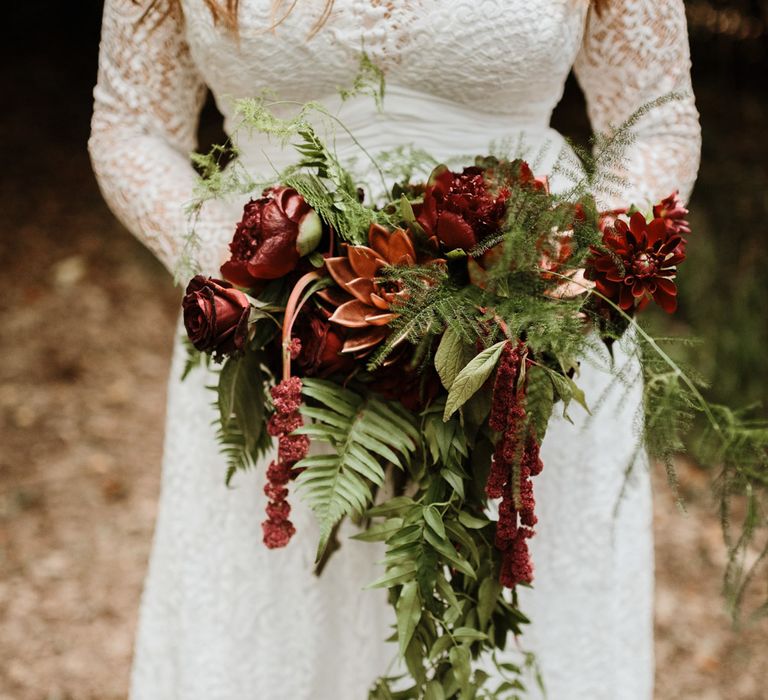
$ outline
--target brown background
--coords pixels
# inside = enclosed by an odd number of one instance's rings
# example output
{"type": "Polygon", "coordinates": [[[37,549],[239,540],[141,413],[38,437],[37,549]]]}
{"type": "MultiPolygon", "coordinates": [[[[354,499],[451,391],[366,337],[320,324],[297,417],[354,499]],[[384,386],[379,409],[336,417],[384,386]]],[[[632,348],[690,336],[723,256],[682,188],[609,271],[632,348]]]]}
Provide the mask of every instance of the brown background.
{"type": "MultiPolygon", "coordinates": [[[[111,216],[99,196],[85,152],[97,50],[100,2],[30,3],[4,13],[9,34],[0,63],[2,178],[0,189],[0,359],[0,700],[107,700],[125,697],[139,593],[148,555],[158,492],[165,386],[179,294],[159,264],[111,216]]],[[[759,321],[766,318],[766,155],[766,4],[745,2],[690,2],[696,85],[704,129],[704,163],[693,205],[696,232],[679,321],[681,331],[702,335],[706,341],[699,365],[716,378],[716,394],[731,401],[766,395],[765,329],[759,321]]],[[[768,623],[761,621],[734,632],[719,594],[725,554],[710,488],[712,472],[681,460],[680,475],[688,505],[687,517],[677,511],[661,470],[656,473],[657,603],[657,699],[754,700],[768,698],[768,623]]],[[[571,84],[555,122],[564,131],[582,139],[587,126],[579,93],[571,84]]],[[[204,142],[216,138],[218,119],[210,107],[204,119],[204,142]]]]}

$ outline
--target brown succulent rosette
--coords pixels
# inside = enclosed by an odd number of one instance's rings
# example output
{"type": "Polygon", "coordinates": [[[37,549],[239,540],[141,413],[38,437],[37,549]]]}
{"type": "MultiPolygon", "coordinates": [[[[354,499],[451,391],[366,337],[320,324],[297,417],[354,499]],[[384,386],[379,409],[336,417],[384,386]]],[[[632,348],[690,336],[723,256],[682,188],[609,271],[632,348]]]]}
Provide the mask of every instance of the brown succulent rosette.
{"type": "Polygon", "coordinates": [[[339,288],[335,290],[326,290],[319,295],[336,308],[329,321],[349,330],[342,349],[342,353],[366,353],[387,337],[389,330],[386,326],[398,316],[392,309],[399,301],[404,299],[406,293],[395,279],[382,277],[380,273],[385,268],[390,266],[411,267],[415,265],[417,257],[410,233],[402,228],[391,232],[374,223],[369,230],[368,246],[346,246],[347,255],[325,259],[326,267],[339,288]]]}

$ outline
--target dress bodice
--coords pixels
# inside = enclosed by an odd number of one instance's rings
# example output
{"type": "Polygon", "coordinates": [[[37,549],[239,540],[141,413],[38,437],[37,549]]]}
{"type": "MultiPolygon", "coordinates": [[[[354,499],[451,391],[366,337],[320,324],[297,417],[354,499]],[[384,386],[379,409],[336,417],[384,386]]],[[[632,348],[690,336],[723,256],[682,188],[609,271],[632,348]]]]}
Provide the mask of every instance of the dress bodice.
{"type": "MultiPolygon", "coordinates": [[[[271,93],[279,100],[301,103],[315,99],[336,110],[339,89],[351,87],[363,50],[384,73],[389,94],[380,113],[370,98],[351,100],[338,114],[364,145],[373,152],[411,143],[441,160],[453,155],[487,154],[489,142],[518,137],[534,150],[554,141],[537,172],[547,174],[564,140],[549,129],[549,120],[572,66],[584,91],[592,126],[600,132],[621,123],[640,107],[674,90],[682,96],[653,109],[633,126],[635,139],[622,163],[608,162],[601,166],[624,178],[606,205],[659,199],[677,188],[687,198],[697,173],[700,142],[698,116],[690,89],[690,63],[683,0],[613,0],[601,14],[592,10],[590,0],[335,0],[330,14],[317,32],[310,34],[326,0],[285,1],[294,10],[275,28],[271,0],[239,0],[237,34],[214,20],[206,0],[158,0],[147,15],[147,1],[106,0],[90,150],[99,185],[116,214],[172,270],[176,267],[189,224],[184,213],[197,179],[188,158],[196,143],[197,122],[207,85],[214,95],[230,133],[235,126],[233,99],[271,93]]],[[[210,202],[196,222],[201,267],[214,274],[225,253],[237,213],[231,203],[210,202]]],[[[263,173],[293,158],[256,134],[240,144],[247,166],[263,173]]],[[[353,155],[341,137],[341,155],[353,155]]]]}
{"type": "Polygon", "coordinates": [[[204,0],[183,0],[187,37],[194,63],[213,92],[224,115],[230,116],[231,97],[250,97],[270,89],[280,99],[302,102],[334,96],[340,87],[348,87],[357,73],[362,49],[384,73],[387,83],[461,106],[467,110],[501,115],[511,123],[546,125],[562,94],[564,83],[580,48],[589,0],[527,0],[523,2],[461,0],[337,0],[322,29],[309,39],[307,34],[323,8],[325,0],[302,0],[280,26],[270,31],[272,0],[256,0],[240,4],[239,38],[214,25],[204,0]]]}

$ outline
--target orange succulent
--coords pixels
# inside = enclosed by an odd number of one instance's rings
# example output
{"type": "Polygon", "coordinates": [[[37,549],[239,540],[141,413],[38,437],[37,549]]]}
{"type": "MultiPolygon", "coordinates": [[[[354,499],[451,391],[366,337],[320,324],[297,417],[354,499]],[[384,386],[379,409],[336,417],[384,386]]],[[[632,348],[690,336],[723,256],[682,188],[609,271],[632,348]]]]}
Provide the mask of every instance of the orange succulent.
{"type": "Polygon", "coordinates": [[[416,252],[409,232],[401,228],[391,232],[374,223],[369,230],[368,246],[347,246],[347,256],[326,258],[326,267],[339,288],[325,290],[319,294],[336,308],[329,321],[350,329],[341,352],[366,354],[389,334],[388,324],[399,315],[391,309],[408,294],[395,279],[381,277],[380,273],[383,268],[391,266],[410,267],[416,265],[416,252]]]}

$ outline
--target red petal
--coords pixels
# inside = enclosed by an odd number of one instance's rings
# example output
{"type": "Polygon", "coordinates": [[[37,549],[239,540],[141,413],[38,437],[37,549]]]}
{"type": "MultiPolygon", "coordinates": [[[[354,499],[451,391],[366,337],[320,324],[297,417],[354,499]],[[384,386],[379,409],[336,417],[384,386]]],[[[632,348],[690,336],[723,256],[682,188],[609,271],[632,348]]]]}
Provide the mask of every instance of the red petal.
{"type": "Polygon", "coordinates": [[[366,246],[350,246],[348,249],[348,255],[349,263],[355,273],[355,277],[371,278],[375,277],[378,271],[386,265],[385,261],[372,249],[366,246]]]}
{"type": "Polygon", "coordinates": [[[674,313],[677,307],[677,299],[676,295],[669,294],[659,285],[656,291],[653,295],[654,300],[662,309],[668,313],[674,313]]]}
{"type": "Polygon", "coordinates": [[[632,294],[635,298],[639,298],[643,296],[647,290],[647,286],[645,282],[640,279],[636,279],[634,283],[631,286],[632,294]]]}
{"type": "Polygon", "coordinates": [[[657,277],[655,280],[657,284],[657,287],[661,289],[665,294],[673,296],[677,296],[677,288],[675,283],[671,280],[667,278],[657,277]]]}
{"type": "Polygon", "coordinates": [[[398,317],[399,314],[389,312],[387,313],[370,314],[365,317],[365,321],[369,324],[373,326],[381,326],[389,324],[393,320],[398,317]]]}
{"type": "Polygon", "coordinates": [[[390,305],[387,301],[376,293],[372,293],[370,296],[370,302],[377,308],[383,310],[388,310],[390,305]]]}
{"type": "Polygon", "coordinates": [[[375,288],[373,282],[370,278],[364,278],[357,278],[347,283],[346,288],[352,295],[365,304],[370,304],[372,295],[375,288]]]}
{"type": "Polygon", "coordinates": [[[372,307],[356,299],[354,299],[339,306],[330,318],[330,321],[349,328],[364,328],[369,325],[365,317],[376,311],[372,307]]]}
{"type": "Polygon", "coordinates": [[[388,254],[389,248],[389,242],[390,234],[388,230],[382,226],[374,223],[370,227],[368,236],[369,246],[379,254],[383,258],[389,260],[388,254]]]}
{"type": "Polygon", "coordinates": [[[332,277],[342,288],[346,288],[346,285],[357,277],[350,265],[348,258],[344,257],[325,258],[325,265],[332,277]]]}
{"type": "Polygon", "coordinates": [[[458,215],[452,212],[445,211],[440,216],[437,227],[437,235],[447,249],[451,250],[459,248],[468,251],[476,244],[476,239],[472,227],[463,219],[458,215]]]}
{"type": "Polygon", "coordinates": [[[653,246],[656,242],[665,238],[667,234],[667,228],[664,219],[656,218],[647,226],[648,236],[648,242],[649,246],[653,246]]]}
{"type": "Polygon", "coordinates": [[[399,229],[390,235],[387,259],[391,264],[407,264],[412,265],[415,260],[416,254],[413,244],[407,232],[403,229],[399,229]]]}
{"type": "Polygon", "coordinates": [[[329,287],[317,292],[317,296],[319,297],[331,305],[334,309],[351,300],[350,294],[337,287],[329,287]]]}
{"type": "Polygon", "coordinates": [[[285,276],[295,268],[299,261],[300,257],[295,247],[295,235],[291,238],[279,236],[270,237],[264,241],[253,256],[247,263],[247,269],[250,274],[257,279],[275,279],[285,276]]]}
{"type": "Polygon", "coordinates": [[[639,240],[647,230],[647,223],[644,215],[640,212],[635,212],[630,219],[629,229],[634,234],[635,238],[639,240]]]}
{"type": "Polygon", "coordinates": [[[341,352],[345,354],[359,352],[370,349],[382,341],[389,333],[389,329],[384,326],[371,326],[368,330],[354,333],[345,340],[344,345],[341,352]]]}
{"type": "Polygon", "coordinates": [[[245,263],[231,260],[226,262],[221,266],[220,271],[225,280],[237,286],[245,288],[249,288],[256,284],[257,280],[249,274],[245,263]]]}
{"type": "Polygon", "coordinates": [[[634,306],[635,302],[635,297],[633,296],[631,287],[628,285],[622,285],[620,291],[619,300],[618,304],[620,308],[626,311],[630,309],[634,306]]]}

